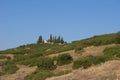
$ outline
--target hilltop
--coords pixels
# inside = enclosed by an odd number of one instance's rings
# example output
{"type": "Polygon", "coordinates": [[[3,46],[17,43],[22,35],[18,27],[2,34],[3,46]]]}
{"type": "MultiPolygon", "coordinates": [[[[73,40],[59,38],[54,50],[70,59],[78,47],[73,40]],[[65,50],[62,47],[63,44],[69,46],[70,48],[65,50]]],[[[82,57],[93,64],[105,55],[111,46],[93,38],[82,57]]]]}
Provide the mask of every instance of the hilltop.
{"type": "Polygon", "coordinates": [[[116,33],[108,34],[93,36],[93,37],[77,41],[74,41],[70,43],[64,43],[64,39],[59,37],[57,38],[47,40],[51,42],[47,43],[44,43],[40,36],[37,43],[30,44],[24,45],[14,48],[2,51],[0,51],[0,79],[3,80],[51,80],[99,80],[108,80],[119,79],[120,77],[120,70],[119,65],[120,67],[120,60],[119,62],[120,56],[120,32],[116,33]],[[57,43],[53,44],[51,40],[55,41],[57,43]]]}

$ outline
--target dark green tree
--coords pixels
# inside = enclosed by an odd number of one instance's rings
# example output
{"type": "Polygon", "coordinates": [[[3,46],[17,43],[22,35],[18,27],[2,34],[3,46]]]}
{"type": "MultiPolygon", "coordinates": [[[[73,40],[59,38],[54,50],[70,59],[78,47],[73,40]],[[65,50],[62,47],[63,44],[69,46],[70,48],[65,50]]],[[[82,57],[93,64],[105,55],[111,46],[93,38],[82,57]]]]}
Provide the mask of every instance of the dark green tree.
{"type": "Polygon", "coordinates": [[[64,41],[63,36],[60,41],[61,44],[64,44],[64,41]]]}
{"type": "Polygon", "coordinates": [[[54,39],[54,43],[57,43],[57,37],[55,35],[54,39]]]}
{"type": "Polygon", "coordinates": [[[53,42],[53,38],[51,33],[49,41],[52,43],[53,42]]]}
{"type": "Polygon", "coordinates": [[[59,35],[56,42],[59,43],[61,42],[61,37],[59,35]]]}
{"type": "Polygon", "coordinates": [[[37,42],[39,45],[39,43],[43,43],[43,40],[41,35],[40,35],[37,42]]]}
{"type": "Polygon", "coordinates": [[[117,44],[120,44],[120,33],[119,31],[116,35],[116,39],[115,39],[117,44]]]}

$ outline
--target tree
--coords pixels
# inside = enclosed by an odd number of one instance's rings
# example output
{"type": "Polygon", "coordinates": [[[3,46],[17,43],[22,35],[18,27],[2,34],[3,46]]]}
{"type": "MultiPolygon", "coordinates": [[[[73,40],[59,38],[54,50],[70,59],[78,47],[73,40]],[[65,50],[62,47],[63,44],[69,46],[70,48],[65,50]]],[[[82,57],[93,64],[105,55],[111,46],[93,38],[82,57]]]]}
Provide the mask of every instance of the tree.
{"type": "Polygon", "coordinates": [[[55,35],[54,39],[54,43],[57,43],[57,37],[55,35]]]}
{"type": "Polygon", "coordinates": [[[43,40],[41,35],[40,35],[37,42],[39,45],[39,43],[43,43],[43,40]]]}
{"type": "Polygon", "coordinates": [[[120,44],[120,33],[119,31],[116,35],[116,39],[115,39],[117,44],[120,44]]]}
{"type": "Polygon", "coordinates": [[[52,43],[53,42],[53,38],[51,33],[49,41],[52,43]]]}
{"type": "Polygon", "coordinates": [[[63,36],[60,41],[61,44],[64,44],[63,36]]]}
{"type": "Polygon", "coordinates": [[[59,35],[56,42],[59,43],[61,42],[61,37],[59,35]]]}

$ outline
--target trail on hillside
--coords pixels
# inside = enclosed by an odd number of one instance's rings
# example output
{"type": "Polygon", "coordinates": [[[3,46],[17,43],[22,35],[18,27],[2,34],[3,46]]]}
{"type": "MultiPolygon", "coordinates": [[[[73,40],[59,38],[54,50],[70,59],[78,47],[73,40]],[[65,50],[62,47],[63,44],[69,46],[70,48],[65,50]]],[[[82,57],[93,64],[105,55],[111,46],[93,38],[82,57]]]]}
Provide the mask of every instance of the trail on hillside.
{"type": "Polygon", "coordinates": [[[35,71],[37,67],[30,67],[22,65],[16,65],[20,68],[19,69],[15,74],[11,74],[0,76],[0,80],[24,80],[24,77],[30,74],[35,71]]]}
{"type": "Polygon", "coordinates": [[[72,73],[65,75],[57,77],[54,77],[46,79],[47,80],[120,80],[120,61],[114,60],[113,61],[109,61],[104,63],[105,64],[89,67],[91,68],[86,69],[82,69],[74,70],[72,73]]]}

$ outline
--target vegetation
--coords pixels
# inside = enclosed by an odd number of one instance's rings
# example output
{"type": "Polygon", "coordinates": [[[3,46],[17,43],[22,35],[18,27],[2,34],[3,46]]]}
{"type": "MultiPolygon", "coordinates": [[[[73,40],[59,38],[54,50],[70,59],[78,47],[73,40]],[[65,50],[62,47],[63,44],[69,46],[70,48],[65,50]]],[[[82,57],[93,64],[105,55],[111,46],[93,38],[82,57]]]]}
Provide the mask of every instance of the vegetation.
{"type": "Polygon", "coordinates": [[[11,63],[4,65],[2,67],[1,75],[6,74],[12,74],[16,72],[19,68],[14,64],[9,64],[11,63]]]}
{"type": "Polygon", "coordinates": [[[1,59],[6,59],[8,57],[6,56],[1,55],[0,58],[1,59]]]}
{"type": "MultiPolygon", "coordinates": [[[[118,44],[120,40],[119,33],[114,33],[112,34],[107,34],[100,36],[96,36],[86,39],[78,41],[74,41],[71,43],[64,44],[65,42],[63,38],[64,37],[58,36],[59,37],[50,35],[50,39],[48,39],[48,44],[43,44],[43,40],[42,36],[39,36],[39,38],[37,42],[37,45],[36,43],[32,44],[23,45],[16,48],[6,50],[2,51],[0,51],[0,54],[8,54],[6,53],[14,54],[14,56],[15,56],[13,60],[2,61],[1,60],[0,65],[2,68],[2,72],[1,70],[0,75],[6,74],[10,74],[16,72],[18,69],[16,65],[16,64],[20,64],[30,66],[38,66],[38,69],[30,75],[25,78],[25,80],[44,80],[48,77],[60,75],[65,74],[70,72],[68,71],[63,71],[59,73],[55,74],[50,71],[56,69],[56,67],[59,66],[71,63],[73,60],[69,53],[63,54],[60,55],[55,58],[51,58],[45,57],[51,54],[53,54],[57,53],[71,50],[75,50],[76,53],[81,53],[83,50],[83,48],[93,45],[93,46],[97,46],[111,44],[116,43],[118,44]],[[55,63],[56,60],[57,65],[55,63]],[[63,45],[60,45],[61,44],[63,45]]],[[[73,65],[73,69],[77,69],[81,67],[83,68],[87,68],[91,66],[92,65],[96,65],[104,62],[108,60],[119,59],[120,57],[120,46],[115,46],[117,47],[106,48],[104,51],[104,55],[102,56],[91,56],[83,57],[76,61],[74,61],[73,65]]],[[[0,56],[0,59],[4,59],[8,57],[5,56],[0,56]]]]}
{"type": "Polygon", "coordinates": [[[54,74],[54,76],[59,76],[67,74],[73,71],[69,70],[64,70],[66,71],[57,72],[59,73],[54,74]]]}
{"type": "Polygon", "coordinates": [[[44,80],[49,77],[53,76],[54,74],[49,71],[43,70],[38,70],[40,69],[37,70],[30,75],[29,75],[24,79],[27,80],[44,80]]]}
{"type": "Polygon", "coordinates": [[[113,59],[120,58],[120,46],[116,46],[114,47],[106,48],[104,51],[104,55],[110,59],[113,59]]]}
{"type": "Polygon", "coordinates": [[[83,48],[84,47],[79,46],[75,48],[75,53],[80,53],[84,51],[83,48]]]}
{"type": "Polygon", "coordinates": [[[54,65],[54,60],[50,58],[45,57],[41,57],[39,60],[38,64],[37,65],[39,69],[46,70],[54,70],[56,67],[55,63],[54,65]]]}
{"type": "Polygon", "coordinates": [[[116,40],[116,43],[119,44],[120,44],[120,33],[119,31],[116,35],[116,39],[115,37],[116,40]]]}
{"type": "Polygon", "coordinates": [[[57,65],[61,65],[59,66],[71,63],[73,60],[71,56],[67,53],[66,54],[62,54],[57,57],[57,65]]]}
{"type": "Polygon", "coordinates": [[[53,73],[47,70],[45,70],[37,69],[36,71],[29,75],[25,77],[25,80],[44,80],[49,77],[55,76],[59,76],[70,73],[71,71],[70,70],[62,71],[56,74],[53,73]]]}
{"type": "Polygon", "coordinates": [[[120,59],[120,46],[116,46],[114,47],[106,48],[104,51],[104,55],[102,56],[91,56],[83,57],[78,60],[74,62],[73,67],[75,69],[77,69],[81,67],[86,68],[90,67],[92,65],[96,65],[104,62],[110,60],[116,59],[120,59]]]}
{"type": "Polygon", "coordinates": [[[85,47],[93,45],[96,46],[105,45],[109,44],[116,43],[116,33],[112,33],[114,34],[107,34],[100,36],[96,36],[86,39],[79,41],[73,41],[71,45],[75,47],[75,48],[78,47],[84,48],[85,47]]]}
{"type": "Polygon", "coordinates": [[[43,43],[43,40],[41,35],[40,35],[37,42],[39,44],[43,43]]]}
{"type": "Polygon", "coordinates": [[[75,69],[77,69],[81,67],[85,69],[91,66],[92,65],[96,65],[102,63],[106,61],[105,57],[101,56],[86,56],[88,57],[84,57],[79,60],[78,60],[74,62],[73,67],[75,69]]]}
{"type": "Polygon", "coordinates": [[[52,36],[52,35],[51,33],[49,40],[48,38],[48,42],[52,43],[53,44],[64,44],[65,41],[64,41],[63,37],[59,36],[58,37],[56,36],[52,36]]]}

